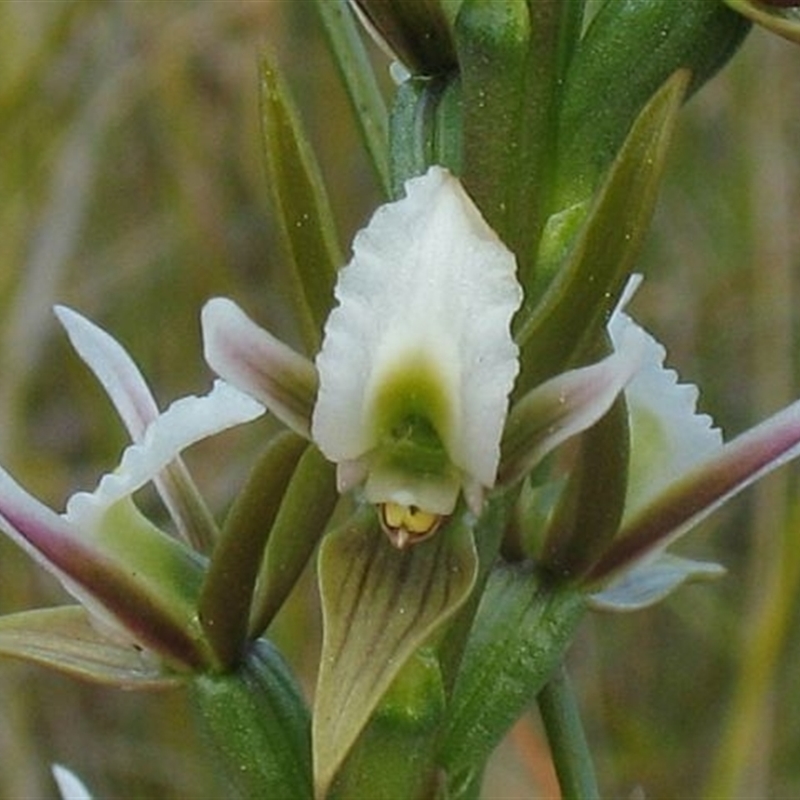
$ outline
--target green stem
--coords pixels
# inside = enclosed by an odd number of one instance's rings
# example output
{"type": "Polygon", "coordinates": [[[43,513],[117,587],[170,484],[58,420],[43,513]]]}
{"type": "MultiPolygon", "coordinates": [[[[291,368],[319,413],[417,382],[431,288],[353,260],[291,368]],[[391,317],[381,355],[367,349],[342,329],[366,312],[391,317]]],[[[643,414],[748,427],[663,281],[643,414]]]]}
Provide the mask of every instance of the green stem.
{"type": "Polygon", "coordinates": [[[539,694],[537,700],[551,750],[553,760],[564,800],[594,800],[600,797],[593,764],[574,693],[563,663],[539,694]]]}

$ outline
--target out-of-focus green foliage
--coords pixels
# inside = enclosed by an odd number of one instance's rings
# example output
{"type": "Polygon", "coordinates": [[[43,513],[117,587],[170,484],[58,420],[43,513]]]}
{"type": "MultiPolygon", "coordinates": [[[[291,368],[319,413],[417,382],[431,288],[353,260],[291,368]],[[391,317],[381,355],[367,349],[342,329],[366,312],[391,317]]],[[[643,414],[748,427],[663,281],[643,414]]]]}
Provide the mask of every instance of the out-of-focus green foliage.
{"type": "MultiPolygon", "coordinates": [[[[259,58],[266,41],[287,71],[330,185],[347,187],[346,202],[337,201],[338,223],[347,242],[379,195],[313,12],[274,2],[112,4],[74,2],[3,4],[0,8],[0,137],[4,154],[0,180],[0,346],[0,459],[28,488],[58,509],[75,488],[89,488],[115,462],[126,438],[105,395],[71,351],[50,308],[55,301],[71,305],[114,332],[137,360],[163,406],[181,394],[207,391],[212,375],[202,360],[198,309],[213,294],[231,295],[291,342],[299,335],[287,322],[279,230],[274,228],[262,150],[259,105],[259,58]]],[[[0,798],[54,796],[48,764],[55,759],[75,767],[98,796],[207,797],[216,780],[193,732],[185,728],[186,702],[181,693],[129,696],[44,674],[5,659],[0,666],[0,691],[8,733],[0,742],[0,798]]],[[[265,442],[270,423],[260,424],[188,453],[189,463],[221,522],[229,502],[265,442]]],[[[0,541],[0,608],[3,612],[46,605],[63,598],[54,585],[6,540],[0,541]]],[[[152,499],[154,518],[167,517],[152,499]]]]}
{"type": "MultiPolygon", "coordinates": [[[[102,393],[69,350],[49,308],[56,301],[72,305],[113,331],[129,348],[162,401],[207,387],[211,375],[202,362],[198,330],[199,307],[212,294],[229,294],[286,340],[299,341],[285,314],[288,287],[281,282],[280,233],[273,226],[261,148],[258,90],[259,49],[266,40],[297,102],[327,181],[342,243],[347,243],[381,195],[311,3],[243,0],[173,3],[0,3],[0,416],[0,459],[25,485],[57,508],[73,489],[90,486],[114,462],[125,439],[102,393]]],[[[795,569],[785,556],[783,535],[800,528],[790,477],[784,474],[714,519],[706,537],[707,555],[734,568],[717,586],[686,588],[662,607],[630,617],[591,617],[571,653],[572,669],[606,792],[627,795],[640,784],[651,797],[696,795],[706,787],[759,796],[800,795],[800,729],[795,569]]],[[[732,434],[800,393],[791,365],[797,361],[796,277],[800,264],[797,225],[800,197],[800,57],[792,46],[756,30],[732,63],[682,110],[656,222],[640,267],[649,276],[635,312],[670,349],[669,362],[703,389],[703,405],[732,434]]],[[[181,692],[130,696],[1,661],[0,680],[4,733],[0,740],[0,798],[55,796],[47,770],[54,759],[76,768],[99,797],[208,798],[217,779],[199,741],[185,728],[186,702],[181,692]]],[[[219,519],[263,444],[254,433],[267,422],[214,439],[214,458],[187,456],[219,519]]],[[[548,781],[536,722],[524,722],[495,758],[485,795],[534,797],[548,781]]],[[[46,605],[57,597],[55,586],[2,539],[0,612],[46,605]]],[[[304,655],[314,651],[308,596],[299,591],[276,621],[282,645],[304,678],[304,655]]],[[[370,44],[375,63],[386,63],[370,44]]]]}

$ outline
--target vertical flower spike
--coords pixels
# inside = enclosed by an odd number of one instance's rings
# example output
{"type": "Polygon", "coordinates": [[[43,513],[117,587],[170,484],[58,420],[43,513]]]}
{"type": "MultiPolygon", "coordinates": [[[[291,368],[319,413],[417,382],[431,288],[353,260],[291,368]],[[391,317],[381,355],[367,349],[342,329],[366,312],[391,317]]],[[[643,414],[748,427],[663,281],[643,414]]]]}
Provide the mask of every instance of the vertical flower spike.
{"type": "Polygon", "coordinates": [[[472,510],[479,510],[484,489],[494,486],[499,457],[499,443],[507,412],[508,396],[518,369],[518,350],[510,335],[510,320],[522,301],[514,257],[491,230],[456,178],[442,167],[431,167],[425,175],[407,181],[405,198],[381,207],[354,240],[352,261],[341,271],[335,292],[339,304],[327,321],[322,349],[316,360],[320,385],[312,420],[312,437],[327,458],[336,463],[340,492],[364,480],[366,498],[379,506],[383,526],[393,543],[400,548],[432,535],[443,517],[452,512],[462,488],[472,510]]]}

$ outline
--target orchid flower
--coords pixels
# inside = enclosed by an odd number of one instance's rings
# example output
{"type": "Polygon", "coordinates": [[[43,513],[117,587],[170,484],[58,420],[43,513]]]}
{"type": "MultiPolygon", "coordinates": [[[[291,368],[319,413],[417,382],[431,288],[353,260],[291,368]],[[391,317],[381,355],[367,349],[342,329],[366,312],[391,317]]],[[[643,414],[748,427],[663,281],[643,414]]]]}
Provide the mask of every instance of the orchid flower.
{"type": "MultiPolygon", "coordinates": [[[[685,582],[718,577],[725,571],[719,564],[695,561],[669,553],[666,548],[714,511],[719,506],[769,472],[800,455],[800,401],[794,403],[748,431],[727,443],[709,415],[697,412],[698,390],[692,385],[679,383],[677,374],[664,366],[666,350],[646,333],[643,363],[625,389],[631,440],[628,484],[623,516],[617,536],[590,573],[590,580],[605,581],[605,586],[590,597],[595,607],[603,610],[620,611],[637,610],[656,603],[685,582]]],[[[620,310],[613,317],[608,329],[614,345],[635,323],[620,310]]]]}
{"type": "Polygon", "coordinates": [[[365,498],[379,507],[383,528],[398,547],[427,538],[454,509],[461,489],[474,512],[480,509],[483,490],[494,485],[509,394],[518,368],[517,349],[510,335],[510,322],[523,297],[515,276],[515,259],[490,229],[458,181],[443,168],[433,167],[423,176],[406,182],[406,197],[381,207],[354,241],[352,260],[340,273],[335,293],[339,303],[327,321],[322,349],[316,360],[316,370],[249,322],[232,304],[218,299],[205,306],[203,317],[207,359],[216,371],[260,399],[296,431],[311,436],[326,457],[337,464],[337,486],[343,492],[363,483],[365,498]]]}
{"type": "Polygon", "coordinates": [[[510,334],[510,320],[522,301],[513,257],[484,220],[458,180],[442,167],[431,167],[426,174],[406,182],[406,197],[380,207],[354,241],[352,260],[340,273],[335,292],[339,305],[330,313],[316,367],[260,328],[230,301],[215,297],[202,311],[206,359],[216,372],[262,402],[293,430],[312,439],[337,467],[338,487],[343,492],[363,484],[364,497],[378,507],[381,523],[392,542],[400,548],[426,539],[454,509],[461,491],[471,511],[479,513],[485,491],[494,487],[499,472],[512,480],[564,440],[595,422],[608,408],[638,363],[638,335],[627,337],[617,353],[598,365],[562,375],[525,396],[506,425],[509,395],[518,369],[517,348],[510,334]],[[514,431],[509,441],[502,436],[506,427],[514,431]]]}
{"type": "Polygon", "coordinates": [[[381,523],[393,543],[401,548],[429,537],[452,511],[462,490],[470,510],[478,513],[485,490],[522,480],[552,449],[597,423],[623,391],[628,407],[631,443],[628,489],[620,531],[591,573],[597,606],[618,609],[640,607],[656,601],[685,581],[719,575],[721,567],[678,558],[664,551],[667,545],[726,498],[796,454],[798,407],[794,406],[727,446],[707,415],[696,414],[697,389],[679,383],[675,373],[664,367],[665,349],[622,311],[640,279],[633,279],[607,326],[614,352],[597,363],[567,371],[527,391],[508,409],[508,398],[517,370],[517,351],[508,326],[521,300],[512,256],[488,226],[457,179],[441,167],[406,182],[406,197],[382,206],[355,239],[352,260],[340,273],[335,292],[339,305],[330,313],[316,366],[257,326],[231,301],[216,297],[202,309],[205,359],[218,374],[260,401],[290,428],[312,440],[336,466],[340,492],[362,485],[365,499],[378,505],[381,523]]]}
{"type": "Polygon", "coordinates": [[[224,382],[218,380],[208,395],[180,398],[161,414],[134,362],[110,336],[73,311],[60,307],[56,312],[78,352],[101,381],[135,440],[123,453],[119,466],[101,479],[93,493],[79,492],[68,499],[65,513],[57,514],[28,493],[0,467],[0,527],[61,583],[115,639],[125,641],[158,655],[170,667],[180,669],[214,663],[197,617],[196,602],[205,568],[205,558],[185,543],[155,527],[135,506],[131,496],[148,482],[155,481],[179,529],[191,540],[206,538],[208,530],[195,537],[187,528],[195,519],[204,527],[210,518],[178,455],[186,447],[218,432],[253,419],[264,413],[261,405],[224,382]]]}
{"type": "Polygon", "coordinates": [[[509,395],[518,369],[517,348],[510,335],[510,320],[522,301],[514,257],[491,230],[457,180],[441,168],[432,168],[424,177],[406,183],[406,197],[380,209],[354,241],[352,262],[341,272],[335,293],[339,303],[327,321],[322,349],[316,360],[321,384],[312,420],[312,437],[325,455],[338,464],[338,484],[341,492],[365,480],[365,497],[380,507],[384,528],[402,547],[409,537],[424,538],[455,506],[459,490],[463,488],[469,507],[479,513],[483,489],[494,486],[509,395]]]}

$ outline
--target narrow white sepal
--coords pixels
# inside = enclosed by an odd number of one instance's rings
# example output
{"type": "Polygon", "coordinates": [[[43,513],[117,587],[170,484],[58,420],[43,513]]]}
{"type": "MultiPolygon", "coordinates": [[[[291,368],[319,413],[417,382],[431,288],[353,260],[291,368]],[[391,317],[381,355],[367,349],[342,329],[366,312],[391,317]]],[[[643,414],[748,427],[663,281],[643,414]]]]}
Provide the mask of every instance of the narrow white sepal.
{"type": "MultiPolygon", "coordinates": [[[[105,389],[134,443],[140,443],[149,425],[159,417],[159,408],[145,379],[129,354],[111,335],[75,311],[60,305],[54,307],[54,311],[65,330],[73,347],[105,389]]],[[[161,473],[153,478],[157,490],[168,510],[181,536],[201,550],[206,550],[216,537],[216,526],[182,460],[176,457],[161,473]]]]}
{"type": "Polygon", "coordinates": [[[158,416],[158,407],[146,382],[135,363],[123,347],[105,331],[78,313],[64,306],[55,306],[54,311],[65,330],[73,347],[101,383],[115,407],[131,437],[135,441],[139,440],[148,424],[158,416]]]}
{"type": "MultiPolygon", "coordinates": [[[[457,179],[442,167],[431,167],[425,175],[406,182],[406,197],[380,207],[354,241],[352,260],[340,273],[335,292],[339,304],[327,321],[322,349],[316,360],[320,386],[312,421],[312,437],[329,460],[340,463],[366,458],[380,446],[379,403],[387,381],[400,370],[412,374],[416,366],[434,378],[440,402],[437,430],[451,465],[468,480],[489,488],[494,484],[499,458],[500,437],[506,417],[508,397],[518,370],[518,352],[510,334],[510,322],[523,297],[516,278],[514,257],[485,222],[457,179]]],[[[452,511],[456,496],[447,501],[452,511]]]]}
{"type": "Polygon", "coordinates": [[[52,774],[58,788],[62,800],[93,800],[92,796],[86,787],[82,782],[74,773],[63,766],[58,764],[53,764],[51,767],[52,774]]]}
{"type": "Polygon", "coordinates": [[[217,296],[206,303],[201,314],[204,352],[207,363],[221,377],[264,404],[279,419],[290,428],[306,438],[310,436],[310,421],[317,390],[317,375],[312,363],[255,323],[233,301],[217,296]]]}

